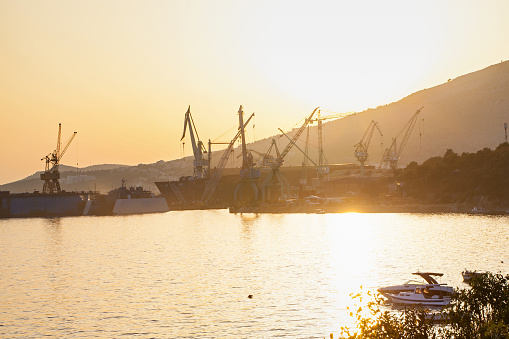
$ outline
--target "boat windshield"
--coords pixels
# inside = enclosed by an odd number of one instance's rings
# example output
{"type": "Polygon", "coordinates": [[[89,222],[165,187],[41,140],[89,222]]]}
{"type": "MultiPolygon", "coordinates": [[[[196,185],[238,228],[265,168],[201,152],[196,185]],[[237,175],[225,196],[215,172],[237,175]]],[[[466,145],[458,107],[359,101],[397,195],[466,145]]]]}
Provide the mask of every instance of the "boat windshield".
{"type": "Polygon", "coordinates": [[[404,285],[422,285],[427,284],[423,281],[411,280],[409,280],[405,282],[404,285]]]}

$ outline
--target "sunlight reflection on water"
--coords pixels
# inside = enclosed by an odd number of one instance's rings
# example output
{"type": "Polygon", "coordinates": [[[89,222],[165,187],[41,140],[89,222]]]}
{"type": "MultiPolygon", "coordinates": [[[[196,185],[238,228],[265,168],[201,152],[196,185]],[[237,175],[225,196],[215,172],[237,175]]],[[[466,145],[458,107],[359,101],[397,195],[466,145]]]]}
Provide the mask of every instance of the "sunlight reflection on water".
{"type": "Polygon", "coordinates": [[[411,278],[411,273],[418,270],[444,272],[443,283],[463,287],[460,272],[465,268],[507,272],[508,218],[451,214],[325,214],[235,215],[223,211],[191,211],[135,216],[0,220],[1,267],[0,286],[0,337],[24,338],[55,337],[117,337],[121,335],[156,338],[276,337],[323,338],[352,322],[346,308],[352,305],[350,294],[384,285],[400,283],[411,278]]]}

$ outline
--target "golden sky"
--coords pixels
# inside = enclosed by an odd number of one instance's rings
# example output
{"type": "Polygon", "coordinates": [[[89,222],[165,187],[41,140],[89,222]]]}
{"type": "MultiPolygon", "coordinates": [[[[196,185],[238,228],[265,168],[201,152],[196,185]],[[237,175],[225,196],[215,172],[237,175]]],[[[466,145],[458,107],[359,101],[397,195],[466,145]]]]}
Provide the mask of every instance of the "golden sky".
{"type": "MultiPolygon", "coordinates": [[[[255,132],[250,141],[277,134],[277,128],[289,129],[316,107],[335,112],[358,111],[396,101],[416,91],[434,86],[461,75],[478,70],[507,59],[509,55],[509,0],[345,1],[280,1],[276,0],[158,1],[68,1],[0,0],[0,154],[1,160],[0,183],[16,181],[45,168],[41,158],[55,149],[58,123],[62,123],[62,138],[65,142],[75,130],[79,133],[62,160],[63,164],[85,166],[105,163],[136,164],[181,158],[182,152],[180,140],[185,112],[190,104],[201,140],[215,139],[236,124],[238,106],[243,104],[245,113],[256,113],[255,132]]],[[[192,155],[189,146],[184,155],[192,155]]]]}

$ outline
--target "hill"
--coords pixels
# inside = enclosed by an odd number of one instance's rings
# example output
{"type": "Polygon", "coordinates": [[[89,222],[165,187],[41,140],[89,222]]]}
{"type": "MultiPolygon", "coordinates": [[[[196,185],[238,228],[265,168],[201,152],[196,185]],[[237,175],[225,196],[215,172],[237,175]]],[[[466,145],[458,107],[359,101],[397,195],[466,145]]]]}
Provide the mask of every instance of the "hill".
{"type": "MultiPolygon", "coordinates": [[[[324,124],[323,128],[324,144],[324,151],[329,163],[358,163],[353,155],[355,144],[359,142],[372,119],[379,122],[384,138],[374,133],[369,151],[371,164],[379,166],[382,156],[382,147],[387,148],[416,110],[423,107],[418,121],[401,156],[399,166],[403,167],[412,161],[421,162],[433,156],[443,155],[447,149],[453,149],[457,152],[473,152],[486,147],[494,148],[504,141],[504,123],[509,121],[509,60],[475,72],[461,76],[429,89],[424,89],[395,102],[324,124]]],[[[317,127],[312,127],[310,131],[310,154],[312,158],[317,159],[317,127]]],[[[286,164],[298,164],[302,162],[302,154],[294,148],[285,159],[286,164]]],[[[261,151],[268,149],[270,143],[265,140],[253,144],[252,148],[261,151]]],[[[304,133],[297,144],[303,148],[305,137],[304,133]]]]}

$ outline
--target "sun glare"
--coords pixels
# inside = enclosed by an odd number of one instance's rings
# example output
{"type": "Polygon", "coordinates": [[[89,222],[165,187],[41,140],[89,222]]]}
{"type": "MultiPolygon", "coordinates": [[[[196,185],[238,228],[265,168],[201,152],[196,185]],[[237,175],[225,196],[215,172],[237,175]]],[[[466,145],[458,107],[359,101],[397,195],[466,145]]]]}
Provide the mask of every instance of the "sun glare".
{"type": "Polygon", "coordinates": [[[327,222],[331,224],[329,237],[330,241],[330,250],[328,261],[332,271],[335,272],[333,278],[337,291],[350,291],[354,292],[358,291],[361,285],[366,286],[375,286],[375,275],[370,273],[368,279],[366,279],[366,272],[373,272],[374,266],[377,259],[377,240],[373,215],[356,213],[332,214],[327,222]]]}

